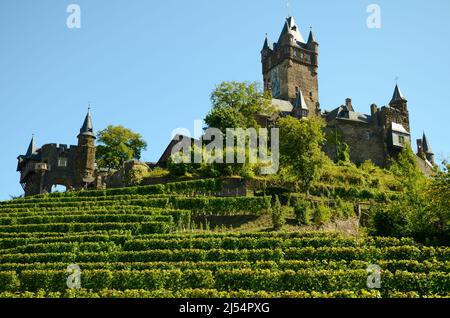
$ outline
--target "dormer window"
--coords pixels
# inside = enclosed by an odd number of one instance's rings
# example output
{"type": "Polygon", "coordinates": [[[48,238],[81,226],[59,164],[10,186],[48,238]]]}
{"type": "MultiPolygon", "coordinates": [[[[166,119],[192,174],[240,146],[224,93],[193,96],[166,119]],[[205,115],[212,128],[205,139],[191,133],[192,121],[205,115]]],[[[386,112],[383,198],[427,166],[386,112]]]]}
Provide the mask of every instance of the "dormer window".
{"type": "Polygon", "coordinates": [[[68,162],[67,158],[63,157],[59,157],[61,158],[58,158],[58,167],[67,167],[68,163],[68,162]]]}

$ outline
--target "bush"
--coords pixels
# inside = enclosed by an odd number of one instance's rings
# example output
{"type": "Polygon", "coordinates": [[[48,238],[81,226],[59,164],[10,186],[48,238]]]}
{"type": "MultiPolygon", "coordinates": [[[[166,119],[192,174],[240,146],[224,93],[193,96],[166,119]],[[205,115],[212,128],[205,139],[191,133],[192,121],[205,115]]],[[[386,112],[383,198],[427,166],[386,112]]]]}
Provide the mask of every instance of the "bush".
{"type": "Polygon", "coordinates": [[[331,219],[332,214],[330,208],[326,206],[321,203],[320,203],[314,208],[313,213],[313,220],[314,224],[319,225],[321,225],[330,221],[331,219]]]}
{"type": "Polygon", "coordinates": [[[275,196],[275,200],[274,205],[273,205],[271,210],[273,229],[276,231],[281,230],[283,226],[285,223],[284,209],[281,204],[279,200],[278,196],[275,196]]]}
{"type": "Polygon", "coordinates": [[[337,198],[336,202],[337,216],[340,217],[344,218],[348,218],[355,215],[355,212],[353,204],[348,202],[344,202],[342,199],[338,198],[337,198]]]}
{"type": "Polygon", "coordinates": [[[294,211],[296,223],[299,225],[310,225],[311,223],[311,219],[310,204],[302,198],[298,198],[296,203],[294,207],[294,211]]]}
{"type": "Polygon", "coordinates": [[[400,204],[392,204],[388,206],[386,205],[377,205],[372,208],[370,212],[370,217],[369,221],[370,227],[370,231],[372,235],[381,236],[385,236],[402,237],[408,235],[408,213],[404,210],[400,204]]]}

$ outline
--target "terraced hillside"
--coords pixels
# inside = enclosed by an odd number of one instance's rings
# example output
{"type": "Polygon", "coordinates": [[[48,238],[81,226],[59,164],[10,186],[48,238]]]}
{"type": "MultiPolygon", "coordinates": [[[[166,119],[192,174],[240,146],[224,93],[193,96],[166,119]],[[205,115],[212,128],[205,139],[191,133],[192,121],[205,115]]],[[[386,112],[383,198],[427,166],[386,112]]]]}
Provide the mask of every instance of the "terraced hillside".
{"type": "Polygon", "coordinates": [[[0,204],[0,297],[425,297],[450,296],[450,248],[420,246],[410,239],[344,237],[336,233],[302,232],[229,232],[223,229],[211,230],[192,230],[192,220],[200,216],[241,217],[245,216],[262,217],[270,211],[270,197],[220,198],[212,196],[222,188],[218,179],[153,186],[86,192],[59,194],[14,200],[0,204]],[[367,289],[368,275],[367,269],[373,263],[381,268],[381,289],[367,289]],[[75,264],[81,269],[81,289],[67,289],[68,266],[75,264]]]}

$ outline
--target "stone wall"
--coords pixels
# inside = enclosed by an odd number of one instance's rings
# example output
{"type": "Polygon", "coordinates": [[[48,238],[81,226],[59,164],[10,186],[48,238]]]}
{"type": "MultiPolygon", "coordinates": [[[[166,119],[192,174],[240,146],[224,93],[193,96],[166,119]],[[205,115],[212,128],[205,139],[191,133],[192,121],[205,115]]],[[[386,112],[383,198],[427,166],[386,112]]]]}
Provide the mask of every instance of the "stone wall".
{"type": "MultiPolygon", "coordinates": [[[[382,167],[386,165],[385,148],[383,133],[382,129],[374,125],[366,123],[338,119],[331,122],[329,124],[325,131],[333,134],[336,128],[333,126],[337,125],[338,135],[342,135],[342,142],[346,143],[349,147],[350,160],[356,164],[360,164],[367,160],[371,160],[375,164],[382,167]]],[[[336,160],[336,146],[334,142],[333,144],[325,145],[324,150],[332,160],[336,160]]]]}

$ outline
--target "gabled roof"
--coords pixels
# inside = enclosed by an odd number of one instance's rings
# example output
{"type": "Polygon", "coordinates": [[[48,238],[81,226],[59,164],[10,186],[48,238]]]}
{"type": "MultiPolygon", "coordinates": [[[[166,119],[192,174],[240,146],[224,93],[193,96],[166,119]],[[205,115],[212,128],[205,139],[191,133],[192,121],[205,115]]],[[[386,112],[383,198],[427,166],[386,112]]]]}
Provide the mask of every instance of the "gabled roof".
{"type": "Polygon", "coordinates": [[[410,134],[403,126],[403,125],[396,123],[392,122],[391,127],[392,131],[402,133],[410,135],[408,134],[410,134]]]}
{"type": "Polygon", "coordinates": [[[90,136],[95,137],[92,121],[90,110],[91,109],[89,109],[84,121],[82,128],[80,130],[80,135],[86,136],[90,136]]]}
{"type": "Polygon", "coordinates": [[[285,35],[291,34],[296,42],[305,43],[304,39],[300,32],[299,28],[295,21],[293,17],[292,16],[288,18],[287,18],[284,26],[279,38],[278,42],[280,42],[285,35]]]}
{"type": "Polygon", "coordinates": [[[304,110],[308,110],[307,104],[306,103],[302,92],[300,88],[299,91],[297,93],[296,99],[293,107],[294,109],[298,109],[299,108],[304,110]]]}
{"type": "Polygon", "coordinates": [[[358,112],[353,111],[349,111],[346,106],[342,105],[337,108],[326,114],[326,121],[331,121],[335,119],[340,119],[364,123],[370,123],[372,119],[370,115],[368,115],[358,112]]]}
{"type": "Polygon", "coordinates": [[[423,151],[428,154],[433,154],[433,152],[429,144],[426,136],[425,133],[423,134],[422,145],[423,151]]]}
{"type": "Polygon", "coordinates": [[[393,96],[391,102],[390,100],[390,104],[391,104],[397,101],[407,101],[405,97],[402,93],[398,85],[398,83],[395,88],[393,96]]]}

